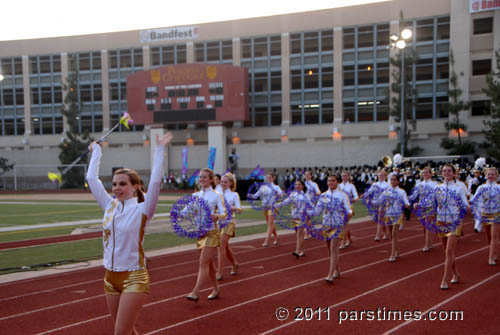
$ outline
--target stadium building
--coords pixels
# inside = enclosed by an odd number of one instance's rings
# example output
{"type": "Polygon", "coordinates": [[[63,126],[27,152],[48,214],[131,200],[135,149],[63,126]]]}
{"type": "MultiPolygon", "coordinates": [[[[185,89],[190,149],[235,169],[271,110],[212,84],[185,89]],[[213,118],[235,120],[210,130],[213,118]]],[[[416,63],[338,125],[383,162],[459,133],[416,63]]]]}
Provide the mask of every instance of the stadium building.
{"type": "MultiPolygon", "coordinates": [[[[73,58],[78,66],[79,97],[82,107],[78,125],[96,138],[113,126],[128,109],[127,78],[137,72],[160,73],[166,67],[183,68],[190,64],[225,65],[246,68],[248,79],[245,95],[248,111],[233,119],[179,119],[165,124],[160,117],[150,124],[133,126],[131,131],[121,129],[111,134],[105,144],[101,175],[111,175],[112,167],[125,166],[145,172],[150,169],[151,145],[156,133],[170,128],[176,136],[168,151],[168,170],[179,171],[182,165],[182,149],[189,144],[188,163],[190,171],[206,166],[209,146],[217,146],[216,171],[226,171],[228,154],[234,146],[240,156],[239,167],[242,172],[249,171],[259,165],[266,168],[305,167],[374,164],[385,155],[391,155],[397,144],[395,133],[399,125],[389,114],[390,86],[395,80],[390,73],[400,71],[388,60],[403,51],[391,46],[391,34],[399,35],[405,27],[413,31],[404,49],[413,50],[419,57],[413,68],[412,86],[418,93],[410,114],[417,121],[410,144],[424,148],[423,156],[444,155],[440,144],[441,138],[454,135],[446,131],[444,124],[449,118],[446,108],[451,70],[450,55],[453,51],[463,99],[471,102],[471,109],[460,117],[467,126],[466,139],[478,142],[482,141],[483,122],[490,102],[482,91],[487,73],[495,69],[494,50],[500,47],[500,0],[394,0],[356,6],[221,22],[89,35],[0,42],[1,75],[0,90],[0,156],[19,166],[35,164],[58,165],[59,147],[66,127],[61,111],[66,91],[62,83],[71,70],[69,64],[73,58]]],[[[223,95],[217,94],[217,78],[206,97],[181,100],[173,94],[179,112],[195,109],[202,100],[207,108],[228,102],[232,84],[226,84],[223,95]]],[[[32,174],[27,167],[18,169],[17,174],[32,174]]],[[[161,98],[161,106],[168,106],[170,99],[161,98]]]]}

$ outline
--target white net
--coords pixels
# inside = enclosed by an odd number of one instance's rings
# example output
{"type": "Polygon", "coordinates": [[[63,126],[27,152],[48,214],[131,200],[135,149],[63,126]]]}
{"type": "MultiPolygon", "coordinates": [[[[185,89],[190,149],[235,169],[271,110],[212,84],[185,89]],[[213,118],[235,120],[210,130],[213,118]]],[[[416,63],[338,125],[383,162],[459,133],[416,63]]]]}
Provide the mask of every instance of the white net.
{"type": "MultiPolygon", "coordinates": [[[[28,164],[26,165],[15,165],[13,169],[14,174],[13,183],[13,188],[16,190],[42,190],[59,189],[61,186],[58,181],[51,181],[48,176],[49,172],[58,173],[65,167],[70,164],[60,164],[56,165],[46,164],[28,164]]],[[[85,177],[87,168],[85,164],[76,164],[72,170],[78,171],[79,178],[81,178],[81,184],[85,185],[85,177]]]]}

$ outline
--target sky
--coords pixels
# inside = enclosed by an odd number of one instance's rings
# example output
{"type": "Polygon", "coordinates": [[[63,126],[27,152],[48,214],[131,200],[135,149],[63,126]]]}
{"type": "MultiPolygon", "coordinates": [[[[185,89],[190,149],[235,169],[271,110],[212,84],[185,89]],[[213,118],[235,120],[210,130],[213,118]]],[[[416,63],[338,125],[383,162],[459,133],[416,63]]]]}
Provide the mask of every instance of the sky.
{"type": "Polygon", "coordinates": [[[307,11],[385,1],[390,0],[289,0],[283,1],[261,0],[233,1],[225,0],[87,0],[82,1],[44,0],[4,0],[1,5],[0,26],[0,41],[28,39],[33,38],[78,35],[153,28],[169,27],[237,19],[307,11]]]}

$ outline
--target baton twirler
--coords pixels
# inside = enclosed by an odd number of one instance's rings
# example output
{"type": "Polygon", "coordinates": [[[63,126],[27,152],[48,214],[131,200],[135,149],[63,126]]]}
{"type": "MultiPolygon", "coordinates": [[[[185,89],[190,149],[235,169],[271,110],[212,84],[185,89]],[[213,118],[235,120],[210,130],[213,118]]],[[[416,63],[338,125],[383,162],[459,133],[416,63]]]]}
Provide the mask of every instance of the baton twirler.
{"type": "MultiPolygon", "coordinates": [[[[77,158],[60,173],[48,172],[48,178],[53,182],[57,180],[60,184],[62,181],[62,175],[66,174],[73,167],[91,151],[88,148],[84,153],[77,158]]],[[[106,139],[108,135],[112,133],[120,124],[125,126],[129,130],[129,125],[133,123],[133,121],[127,111],[121,118],[119,122],[103,135],[96,143],[100,144],[106,139]]]]}

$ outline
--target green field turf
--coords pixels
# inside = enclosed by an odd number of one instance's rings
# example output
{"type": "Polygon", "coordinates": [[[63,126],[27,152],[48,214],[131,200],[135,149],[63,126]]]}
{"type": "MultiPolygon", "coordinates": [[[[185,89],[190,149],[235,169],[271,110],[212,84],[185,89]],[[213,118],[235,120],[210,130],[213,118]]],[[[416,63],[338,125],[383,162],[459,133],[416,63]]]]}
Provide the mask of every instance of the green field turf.
{"type": "MultiPolygon", "coordinates": [[[[33,268],[44,267],[37,264],[56,263],[95,259],[102,257],[102,243],[101,238],[96,239],[70,242],[0,251],[0,274],[21,271],[23,266],[33,268]]],[[[103,211],[92,201],[78,201],[78,203],[87,203],[87,205],[74,205],[75,201],[47,201],[47,204],[4,204],[0,203],[0,227],[74,221],[90,219],[101,220],[103,211]]],[[[59,227],[32,229],[25,231],[0,232],[0,242],[16,241],[69,234],[77,227],[59,227]]],[[[179,237],[172,233],[162,233],[146,235],[144,245],[146,250],[170,247],[194,242],[191,240],[179,237]]],[[[241,220],[254,220],[263,221],[264,218],[262,212],[251,209],[245,209],[242,214],[237,216],[241,220]]],[[[261,224],[255,226],[238,228],[237,232],[239,236],[266,232],[266,226],[261,224]]],[[[368,216],[366,208],[360,203],[356,203],[354,206],[355,218],[368,216]]],[[[172,201],[161,201],[158,206],[157,213],[168,213],[172,201]]],[[[243,202],[244,207],[249,203],[243,202]]],[[[166,218],[158,218],[159,221],[166,218]]]]}
{"type": "MultiPolygon", "coordinates": [[[[102,238],[96,238],[96,239],[67,242],[49,245],[13,249],[0,251],[0,275],[9,273],[43,268],[56,265],[102,258],[102,238]]],[[[194,240],[179,237],[172,233],[163,233],[159,234],[149,234],[145,236],[144,247],[146,251],[154,249],[166,248],[186,244],[194,244],[194,240]]],[[[243,236],[266,232],[266,225],[262,224],[249,227],[242,227],[237,229],[237,236],[243,236]]]]}

